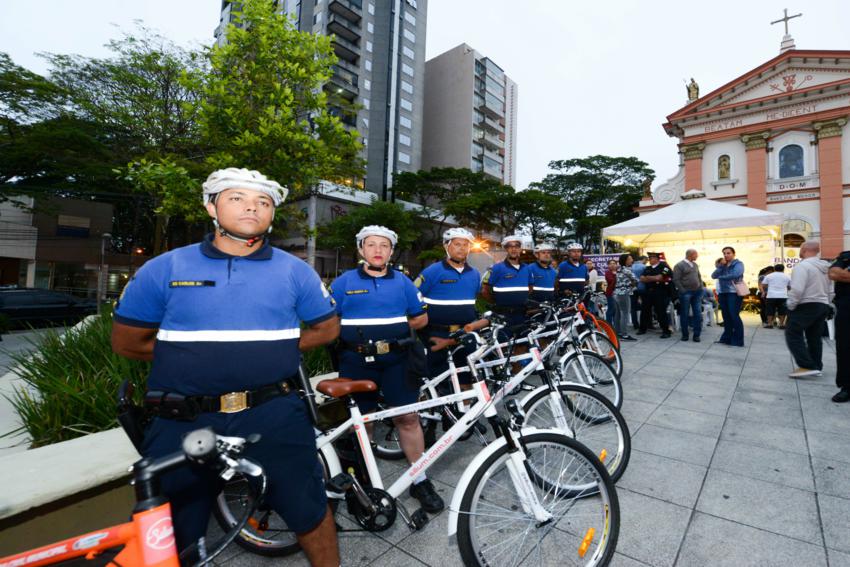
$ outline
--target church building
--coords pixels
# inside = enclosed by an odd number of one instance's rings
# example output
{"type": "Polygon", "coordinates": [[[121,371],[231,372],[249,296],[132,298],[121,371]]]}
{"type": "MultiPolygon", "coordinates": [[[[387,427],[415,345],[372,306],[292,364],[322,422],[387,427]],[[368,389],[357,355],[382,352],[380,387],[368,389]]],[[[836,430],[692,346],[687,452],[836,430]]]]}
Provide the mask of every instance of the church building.
{"type": "Polygon", "coordinates": [[[663,126],[668,135],[679,140],[680,167],[677,175],[644,195],[638,210],[643,214],[680,201],[687,190],[698,189],[708,198],[784,214],[781,246],[794,249],[807,239],[820,239],[823,257],[829,258],[850,247],[850,56],[850,51],[798,50],[788,32],[786,11],[786,32],[779,55],[701,97],[693,78],[688,88],[688,104],[668,116],[663,126]]]}

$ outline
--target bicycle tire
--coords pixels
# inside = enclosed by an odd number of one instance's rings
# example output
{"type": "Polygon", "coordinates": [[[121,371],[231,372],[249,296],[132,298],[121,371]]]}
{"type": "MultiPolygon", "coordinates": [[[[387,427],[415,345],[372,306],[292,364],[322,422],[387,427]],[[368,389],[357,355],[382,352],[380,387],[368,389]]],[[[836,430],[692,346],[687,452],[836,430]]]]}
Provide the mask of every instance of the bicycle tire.
{"type": "MultiPolygon", "coordinates": [[[[606,397],[587,387],[571,384],[560,384],[556,386],[559,395],[558,399],[569,431],[562,432],[582,443],[594,454],[603,461],[612,481],[617,482],[627,468],[630,459],[631,443],[630,433],[625,420],[622,415],[606,397]]],[[[552,398],[548,389],[542,389],[524,402],[525,425],[543,429],[557,428],[555,409],[551,407],[552,398]]]]}
{"type": "Polygon", "coordinates": [[[619,348],[605,333],[597,331],[588,331],[579,335],[579,339],[582,350],[588,350],[599,355],[609,363],[615,371],[618,378],[622,378],[623,366],[623,360],[619,348]]]}
{"type": "Polygon", "coordinates": [[[528,461],[543,458],[538,468],[546,466],[547,454],[553,454],[554,476],[562,480],[568,477],[593,488],[584,492],[563,491],[547,482],[536,486],[541,503],[553,516],[553,520],[541,524],[533,517],[524,512],[518,495],[504,488],[513,485],[505,464],[511,454],[508,445],[501,447],[486,459],[475,472],[463,495],[459,508],[457,540],[463,563],[469,567],[499,567],[503,565],[569,565],[572,558],[568,552],[571,547],[578,553],[581,542],[588,541],[594,544],[590,550],[578,557],[572,564],[589,566],[606,565],[615,552],[620,520],[616,490],[606,470],[595,456],[580,443],[561,434],[549,431],[525,435],[522,439],[528,461]],[[492,527],[492,535],[484,531],[492,527]],[[511,557],[499,557],[507,552],[511,557]]]}
{"type": "Polygon", "coordinates": [[[374,422],[372,434],[373,452],[379,458],[386,460],[400,460],[406,458],[401,447],[397,429],[391,419],[385,419],[374,422]]]}
{"type": "MultiPolygon", "coordinates": [[[[286,525],[284,520],[273,510],[264,508],[257,510],[249,522],[239,533],[234,540],[237,545],[254,554],[270,557],[281,557],[298,553],[301,549],[295,535],[286,525]],[[260,530],[261,522],[267,522],[269,527],[260,530]],[[261,519],[261,515],[267,515],[266,519],[261,519]]],[[[227,482],[215,500],[213,507],[213,514],[220,527],[227,532],[242,514],[233,510],[231,506],[244,507],[245,479],[238,474],[227,482]]],[[[322,465],[325,478],[329,477],[329,469],[323,455],[320,451],[318,455],[322,465]]],[[[336,512],[335,502],[331,502],[332,513],[336,512]]]]}
{"type": "Polygon", "coordinates": [[[561,382],[576,383],[589,387],[606,397],[619,410],[622,406],[623,397],[621,382],[613,369],[604,358],[593,352],[582,351],[578,353],[574,352],[558,364],[558,377],[561,382]],[[583,359],[584,367],[579,357],[580,355],[583,359]]]}

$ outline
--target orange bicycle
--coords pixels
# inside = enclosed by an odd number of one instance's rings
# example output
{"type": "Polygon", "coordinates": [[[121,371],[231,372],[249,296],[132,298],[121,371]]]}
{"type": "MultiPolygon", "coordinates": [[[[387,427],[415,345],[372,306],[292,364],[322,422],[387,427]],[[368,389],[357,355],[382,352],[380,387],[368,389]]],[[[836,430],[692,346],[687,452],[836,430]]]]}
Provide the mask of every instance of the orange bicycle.
{"type": "Polygon", "coordinates": [[[257,441],[259,436],[244,438],[218,436],[208,427],[189,433],[184,439],[181,451],[156,459],[143,459],[132,465],[133,481],[137,502],[130,522],[95,531],[11,556],[0,558],[0,567],[37,566],[64,564],[102,566],[141,567],[177,567],[193,553],[199,557],[195,565],[205,565],[225,549],[243,528],[256,509],[266,491],[266,477],[261,465],[241,456],[246,445],[257,441]],[[226,481],[239,472],[243,478],[250,478],[253,489],[244,517],[226,533],[217,544],[208,550],[204,538],[178,555],[174,535],[170,504],[160,492],[159,478],[163,473],[194,464],[220,471],[219,475],[226,481]]]}

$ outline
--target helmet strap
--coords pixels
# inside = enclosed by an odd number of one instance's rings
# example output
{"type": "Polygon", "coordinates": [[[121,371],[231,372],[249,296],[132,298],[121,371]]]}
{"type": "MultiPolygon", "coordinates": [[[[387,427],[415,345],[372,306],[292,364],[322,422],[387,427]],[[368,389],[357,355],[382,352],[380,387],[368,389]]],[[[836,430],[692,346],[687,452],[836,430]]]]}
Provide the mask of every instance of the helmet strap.
{"type": "MultiPolygon", "coordinates": [[[[213,223],[218,233],[222,236],[241,243],[245,244],[248,248],[252,248],[257,242],[261,242],[266,238],[266,234],[260,234],[252,237],[246,238],[241,237],[228,232],[225,228],[221,226],[216,218],[214,218],[213,223]]],[[[272,229],[271,225],[266,233],[270,233],[272,229]]]]}

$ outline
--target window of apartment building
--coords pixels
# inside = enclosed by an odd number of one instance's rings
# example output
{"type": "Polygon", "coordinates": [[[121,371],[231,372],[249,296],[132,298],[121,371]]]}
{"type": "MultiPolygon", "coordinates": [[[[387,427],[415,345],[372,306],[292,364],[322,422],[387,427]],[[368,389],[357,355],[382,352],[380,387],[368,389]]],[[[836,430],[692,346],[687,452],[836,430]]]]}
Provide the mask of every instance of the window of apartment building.
{"type": "Polygon", "coordinates": [[[412,122],[409,118],[402,116],[400,116],[399,121],[400,125],[409,129],[412,128],[412,122]]]}
{"type": "Polygon", "coordinates": [[[413,108],[413,106],[411,102],[406,99],[402,97],[401,99],[400,97],[400,104],[402,108],[408,111],[412,112],[413,108]]]}
{"type": "Polygon", "coordinates": [[[411,145],[411,138],[408,136],[404,134],[400,134],[399,137],[399,141],[402,145],[409,146],[411,145]]]}
{"type": "Polygon", "coordinates": [[[367,79],[364,79],[364,81],[363,86],[365,90],[370,90],[371,88],[371,81],[367,79]]]}
{"type": "Polygon", "coordinates": [[[411,159],[410,155],[404,152],[399,152],[398,155],[398,161],[401,163],[406,164],[410,164],[411,160],[411,159]]]}
{"type": "Polygon", "coordinates": [[[367,71],[371,71],[372,69],[372,63],[370,59],[366,59],[364,63],[364,67],[367,71]]]}
{"type": "Polygon", "coordinates": [[[367,118],[363,118],[362,121],[363,125],[367,128],[369,127],[369,119],[367,118]]]}
{"type": "Polygon", "coordinates": [[[403,54],[411,59],[415,59],[415,52],[407,46],[403,46],[403,54]]]}
{"type": "Polygon", "coordinates": [[[372,42],[367,40],[366,45],[366,51],[371,53],[373,50],[373,46],[372,42]]]}
{"type": "Polygon", "coordinates": [[[375,8],[374,4],[370,2],[367,7],[368,12],[370,15],[374,15],[375,13],[375,8]]]}
{"type": "Polygon", "coordinates": [[[372,22],[368,22],[367,25],[367,31],[370,33],[374,33],[374,25],[372,22]]]}
{"type": "Polygon", "coordinates": [[[416,39],[416,37],[414,33],[407,29],[404,29],[403,32],[404,37],[413,43],[415,43],[416,39]]]}
{"type": "Polygon", "coordinates": [[[316,12],[313,17],[313,23],[314,25],[320,23],[322,20],[322,12],[316,12]]]}
{"type": "Polygon", "coordinates": [[[405,63],[402,63],[402,71],[408,75],[412,77],[414,76],[414,69],[410,66],[405,63]]]}
{"type": "Polygon", "coordinates": [[[368,98],[362,98],[362,103],[364,108],[368,110],[369,108],[370,110],[370,102],[368,98]]]}
{"type": "Polygon", "coordinates": [[[409,94],[413,94],[413,85],[412,85],[406,81],[402,80],[401,83],[401,90],[409,94]]]}
{"type": "Polygon", "coordinates": [[[414,15],[409,12],[405,12],[404,19],[413,26],[417,25],[416,24],[416,19],[414,15]]]}

